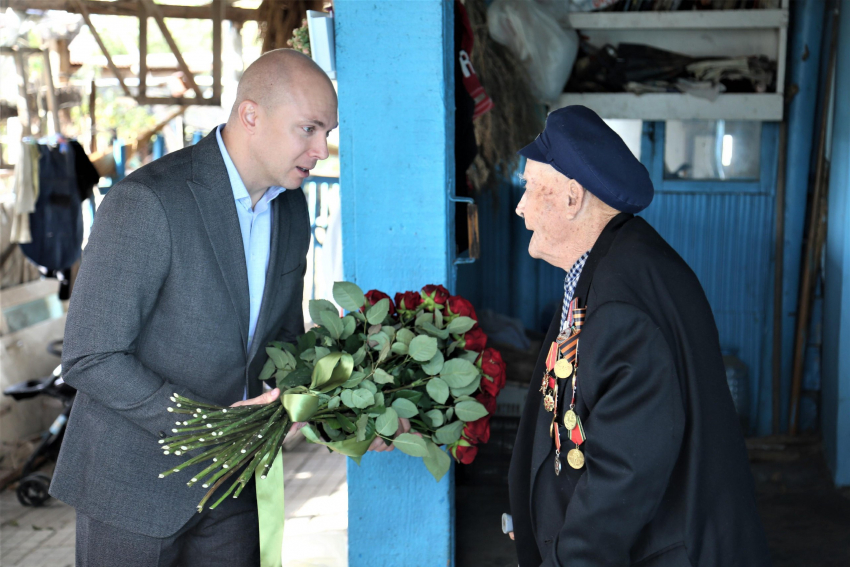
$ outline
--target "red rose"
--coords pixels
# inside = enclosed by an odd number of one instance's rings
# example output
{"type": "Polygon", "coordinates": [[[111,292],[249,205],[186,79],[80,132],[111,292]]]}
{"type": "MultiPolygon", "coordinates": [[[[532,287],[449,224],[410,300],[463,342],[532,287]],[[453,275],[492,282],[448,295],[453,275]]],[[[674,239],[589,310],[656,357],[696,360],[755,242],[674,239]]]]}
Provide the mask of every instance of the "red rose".
{"type": "Polygon", "coordinates": [[[463,436],[467,438],[472,444],[483,443],[487,443],[489,440],[490,434],[489,415],[476,420],[477,421],[467,423],[463,431],[463,436]]]}
{"type": "Polygon", "coordinates": [[[365,295],[367,301],[369,305],[374,305],[378,302],[383,299],[387,299],[389,302],[389,315],[395,315],[395,307],[393,302],[391,298],[386,294],[380,291],[376,290],[369,290],[365,295]]]}
{"type": "Polygon", "coordinates": [[[403,313],[415,311],[422,303],[422,298],[420,294],[416,292],[408,291],[403,293],[396,293],[395,298],[395,303],[399,312],[403,313]]]}
{"type": "Polygon", "coordinates": [[[448,309],[448,313],[449,315],[469,317],[476,321],[478,320],[474,308],[470,302],[462,297],[458,296],[450,296],[446,302],[448,309]]]}
{"type": "Polygon", "coordinates": [[[434,305],[432,304],[441,305],[445,304],[450,296],[449,291],[441,285],[435,285],[427,285],[421,289],[422,298],[425,302],[427,307],[431,308],[433,311],[434,305]]]}
{"type": "Polygon", "coordinates": [[[479,360],[484,376],[482,379],[482,389],[496,396],[501,389],[504,388],[506,379],[506,366],[501,357],[500,352],[492,348],[488,348],[483,351],[479,360]]]}
{"type": "Polygon", "coordinates": [[[453,446],[451,450],[456,460],[463,464],[471,464],[477,455],[478,448],[462,439],[454,446],[453,446]]]}
{"type": "Polygon", "coordinates": [[[477,326],[466,333],[462,338],[464,342],[463,348],[470,351],[480,352],[484,350],[487,340],[486,334],[477,326]]]}
{"type": "Polygon", "coordinates": [[[496,398],[492,395],[485,391],[483,391],[478,393],[475,397],[476,400],[483,405],[488,412],[489,416],[495,413],[497,405],[496,398]]]}

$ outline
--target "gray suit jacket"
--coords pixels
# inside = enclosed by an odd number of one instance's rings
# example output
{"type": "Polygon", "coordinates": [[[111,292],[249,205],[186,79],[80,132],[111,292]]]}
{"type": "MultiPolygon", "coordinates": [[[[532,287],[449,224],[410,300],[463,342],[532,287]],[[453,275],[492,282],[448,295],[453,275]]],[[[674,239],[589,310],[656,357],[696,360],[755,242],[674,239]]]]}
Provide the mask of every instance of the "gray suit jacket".
{"type": "Polygon", "coordinates": [[[249,398],[260,394],[263,384],[256,379],[265,361],[264,345],[275,339],[294,341],[303,332],[302,293],[311,230],[305,196],[301,190],[284,191],[274,200],[271,251],[262,306],[250,353],[247,348],[249,301],[246,263],[238,218],[226,168],[213,133],[196,145],[168,155],[136,171],[111,190],[99,209],[76,282],[66,324],[63,361],[64,379],[78,391],[50,490],[51,494],[99,521],[144,535],[163,538],[176,533],[190,518],[206,490],[197,485],[190,489],[185,484],[200,466],[159,480],[158,474],[183,461],[179,456],[164,456],[157,442],[175,427],[175,414],[167,412],[172,393],[225,406],[242,399],[247,384],[249,398]]]}

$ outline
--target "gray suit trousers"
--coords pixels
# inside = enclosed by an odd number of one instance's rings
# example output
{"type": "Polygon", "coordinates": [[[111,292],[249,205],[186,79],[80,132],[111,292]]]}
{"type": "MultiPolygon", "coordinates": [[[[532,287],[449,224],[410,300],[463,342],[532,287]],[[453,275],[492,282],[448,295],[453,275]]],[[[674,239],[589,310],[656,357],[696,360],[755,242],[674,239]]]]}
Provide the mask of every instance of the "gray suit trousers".
{"type": "Polygon", "coordinates": [[[135,533],[101,522],[77,511],[76,538],[76,567],[257,567],[259,563],[259,533],[255,486],[253,480],[246,487],[238,499],[228,498],[214,510],[207,509],[201,514],[197,514],[173,536],[158,538],[135,533]]]}

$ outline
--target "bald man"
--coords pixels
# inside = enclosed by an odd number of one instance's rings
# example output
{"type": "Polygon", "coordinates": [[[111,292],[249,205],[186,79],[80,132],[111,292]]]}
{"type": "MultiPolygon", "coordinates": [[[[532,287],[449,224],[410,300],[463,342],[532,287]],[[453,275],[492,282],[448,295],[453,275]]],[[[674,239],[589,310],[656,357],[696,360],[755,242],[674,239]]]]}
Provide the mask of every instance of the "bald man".
{"type": "Polygon", "coordinates": [[[207,489],[185,486],[193,471],[160,479],[158,474],[178,464],[181,458],[163,455],[156,441],[169,435],[176,421],[166,410],[172,393],[218,405],[272,402],[278,391],[264,393],[258,377],[265,358],[263,348],[270,340],[293,340],[304,331],[301,302],[310,232],[307,204],[300,186],[317,162],[328,157],[327,134],[337,126],[337,99],[332,83],[310,59],[289,49],[265,53],[244,72],[230,118],[198,144],[168,155],[141,168],[111,189],[99,208],[72,297],[66,325],[63,363],[64,379],[78,391],[50,490],[51,494],[77,508],[76,567],[141,566],[244,566],[260,564],[256,499],[253,486],[214,509],[198,514],[195,507],[207,489]]]}

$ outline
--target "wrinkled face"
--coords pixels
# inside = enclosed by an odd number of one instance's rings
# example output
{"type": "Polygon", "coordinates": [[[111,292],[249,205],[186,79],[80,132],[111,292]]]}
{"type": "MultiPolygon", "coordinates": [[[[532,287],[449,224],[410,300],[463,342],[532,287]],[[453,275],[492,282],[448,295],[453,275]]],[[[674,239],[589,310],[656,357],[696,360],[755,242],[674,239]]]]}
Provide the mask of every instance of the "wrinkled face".
{"type": "Polygon", "coordinates": [[[279,186],[289,189],[298,189],[319,161],[328,158],[327,138],[330,131],[337,127],[337,98],[332,86],[322,78],[308,75],[299,86],[292,88],[291,96],[273,108],[259,108],[256,134],[252,140],[252,151],[256,157],[255,161],[267,186],[279,186]]]}
{"type": "Polygon", "coordinates": [[[528,159],[522,177],[525,183],[525,191],[516,211],[517,215],[524,218],[526,228],[534,232],[528,248],[531,257],[545,260],[552,265],[558,265],[557,260],[563,253],[564,249],[570,249],[571,239],[575,239],[575,233],[569,222],[575,213],[570,210],[568,190],[569,180],[550,165],[528,159]]]}

